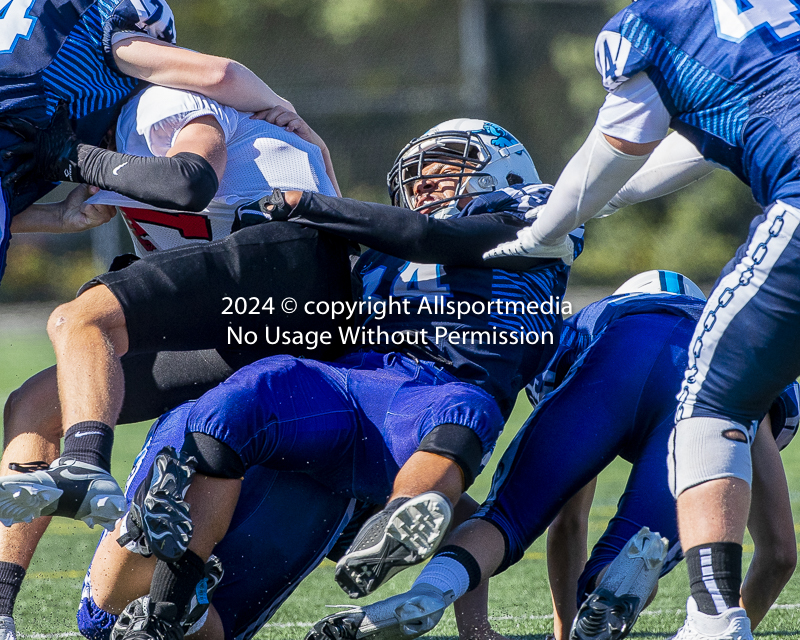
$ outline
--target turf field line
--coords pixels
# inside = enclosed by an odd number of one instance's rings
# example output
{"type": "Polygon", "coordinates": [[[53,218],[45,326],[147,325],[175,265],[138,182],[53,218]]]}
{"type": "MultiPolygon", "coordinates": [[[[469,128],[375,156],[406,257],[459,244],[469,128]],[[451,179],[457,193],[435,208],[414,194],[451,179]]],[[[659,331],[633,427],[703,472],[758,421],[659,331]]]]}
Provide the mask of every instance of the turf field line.
{"type": "MultiPolygon", "coordinates": [[[[27,634],[19,634],[17,638],[28,638],[34,640],[46,640],[58,638],[82,637],[79,632],[64,632],[60,633],[46,634],[41,633],[27,634]]],[[[511,616],[489,616],[489,621],[501,621],[548,620],[553,618],[552,614],[545,615],[511,616]]],[[[317,621],[308,622],[267,623],[261,628],[268,629],[278,629],[304,627],[310,627],[317,621]]],[[[669,610],[646,610],[639,614],[643,616],[672,615],[685,614],[685,609],[671,609],[669,610]]],[[[800,609],[800,603],[794,604],[775,604],[770,609],[783,610],[791,610],[800,609]]]]}
{"type": "MultiPolygon", "coordinates": [[[[510,616],[489,616],[490,621],[542,620],[548,620],[553,618],[552,614],[544,615],[510,616]]],[[[263,628],[271,628],[275,629],[301,627],[311,627],[316,621],[314,622],[301,622],[269,623],[265,624],[263,628]]],[[[640,614],[654,616],[668,614],[686,614],[686,609],[671,609],[667,610],[645,610],[640,614]]],[[[771,609],[778,609],[787,610],[800,609],[800,603],[795,604],[777,604],[772,606],[771,609]]]]}

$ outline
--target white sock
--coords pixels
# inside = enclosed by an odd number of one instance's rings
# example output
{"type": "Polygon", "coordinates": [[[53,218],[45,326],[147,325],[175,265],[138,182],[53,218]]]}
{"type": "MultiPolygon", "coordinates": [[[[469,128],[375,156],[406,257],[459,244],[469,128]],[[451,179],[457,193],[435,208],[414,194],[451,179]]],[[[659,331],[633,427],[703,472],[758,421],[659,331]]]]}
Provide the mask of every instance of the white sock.
{"type": "Polygon", "coordinates": [[[435,556],[426,566],[414,583],[412,590],[419,586],[428,585],[435,587],[444,593],[451,591],[455,594],[454,599],[458,599],[468,591],[470,581],[467,569],[459,562],[451,557],[443,556],[435,556]]]}

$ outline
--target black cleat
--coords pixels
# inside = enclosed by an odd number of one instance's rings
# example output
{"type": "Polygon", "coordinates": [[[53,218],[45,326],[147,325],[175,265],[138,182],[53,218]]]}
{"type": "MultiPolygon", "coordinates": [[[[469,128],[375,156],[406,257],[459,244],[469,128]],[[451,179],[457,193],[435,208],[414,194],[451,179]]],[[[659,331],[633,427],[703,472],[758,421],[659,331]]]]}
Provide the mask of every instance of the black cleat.
{"type": "MultiPolygon", "coordinates": [[[[211,555],[205,567],[205,576],[198,584],[192,599],[179,623],[184,636],[199,630],[201,623],[196,630],[192,628],[197,624],[204,621],[214,592],[221,581],[223,570],[221,562],[216,556],[211,555]]],[[[117,621],[111,631],[110,640],[123,640],[131,625],[146,618],[150,603],[150,595],[145,595],[129,603],[118,617],[117,621]]]]}
{"type": "Polygon", "coordinates": [[[148,597],[138,599],[127,606],[118,623],[124,619],[125,627],[122,636],[117,636],[117,640],[183,640],[184,632],[177,618],[177,607],[171,603],[151,603],[148,597]]]}
{"type": "Polygon", "coordinates": [[[184,499],[194,472],[196,460],[182,452],[178,454],[173,447],[166,447],[157,454],[152,467],[152,478],[147,489],[147,493],[141,505],[135,501],[131,506],[131,518],[142,530],[149,549],[157,558],[167,562],[174,562],[184,554],[188,547],[193,530],[188,504],[184,499]]]}
{"type": "Polygon", "coordinates": [[[363,597],[373,592],[395,574],[428,558],[435,552],[443,538],[452,518],[452,509],[449,501],[442,493],[428,492],[412,498],[405,498],[392,501],[385,509],[368,520],[356,536],[349,550],[337,563],[335,578],[340,587],[352,598],[363,597]]]}
{"type": "Polygon", "coordinates": [[[604,590],[598,589],[587,598],[582,605],[576,617],[570,636],[571,640],[620,640],[629,634],[636,619],[639,598],[634,596],[625,596],[617,597],[612,593],[604,590]]]}

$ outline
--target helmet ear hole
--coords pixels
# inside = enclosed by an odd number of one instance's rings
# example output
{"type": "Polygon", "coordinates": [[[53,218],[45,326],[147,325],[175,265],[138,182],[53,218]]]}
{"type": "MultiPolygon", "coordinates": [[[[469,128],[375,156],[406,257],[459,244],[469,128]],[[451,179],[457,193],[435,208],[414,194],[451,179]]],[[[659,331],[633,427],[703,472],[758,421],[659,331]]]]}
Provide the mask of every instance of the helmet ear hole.
{"type": "Polygon", "coordinates": [[[522,177],[512,172],[507,174],[506,179],[508,186],[512,186],[523,183],[524,181],[522,177]]]}

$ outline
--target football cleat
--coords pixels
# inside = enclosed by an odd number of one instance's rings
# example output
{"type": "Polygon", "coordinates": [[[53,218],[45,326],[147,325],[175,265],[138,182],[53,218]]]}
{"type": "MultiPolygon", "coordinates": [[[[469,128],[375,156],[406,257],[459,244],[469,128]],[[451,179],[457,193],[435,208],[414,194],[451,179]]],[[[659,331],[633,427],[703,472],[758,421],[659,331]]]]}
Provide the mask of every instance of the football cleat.
{"type": "Polygon", "coordinates": [[[208,610],[214,594],[222,579],[224,572],[221,560],[216,555],[211,555],[205,566],[205,576],[197,585],[191,600],[181,621],[184,632],[186,636],[199,630],[205,622],[208,610]]]}
{"type": "MultiPolygon", "coordinates": [[[[192,599],[179,623],[185,636],[198,631],[206,620],[208,610],[213,594],[220,582],[223,574],[222,562],[215,556],[211,555],[205,567],[205,576],[198,584],[192,599]]],[[[110,640],[122,640],[132,624],[139,620],[143,620],[148,609],[150,601],[149,595],[145,595],[129,603],[118,617],[110,635],[110,640]]]]}
{"type": "Polygon", "coordinates": [[[370,594],[395,574],[408,567],[419,563],[433,555],[443,538],[452,518],[452,508],[448,499],[439,492],[427,492],[412,498],[401,498],[393,501],[383,510],[368,520],[357,534],[350,548],[337,564],[335,575],[336,582],[352,598],[359,598],[370,594]]]}
{"type": "Polygon", "coordinates": [[[112,531],[116,520],[126,512],[126,502],[123,492],[114,478],[106,471],[96,466],[67,457],[62,457],[55,460],[48,469],[19,474],[0,478],[0,522],[8,527],[17,522],[30,522],[37,517],[50,515],[66,517],[84,521],[90,528],[97,524],[112,531]]]}
{"type": "Polygon", "coordinates": [[[576,616],[570,635],[571,640],[618,640],[627,636],[657,584],[667,555],[668,540],[644,527],[630,539],[607,569],[598,585],[582,604],[576,616]]]}
{"type": "Polygon", "coordinates": [[[0,640],[17,640],[15,623],[12,617],[3,615],[4,616],[0,616],[0,640]]]}
{"type": "Polygon", "coordinates": [[[691,596],[687,602],[687,617],[685,623],[671,640],[753,640],[749,619],[744,609],[737,606],[717,615],[708,615],[698,611],[695,601],[691,596]]]}
{"type": "Polygon", "coordinates": [[[364,607],[354,607],[329,615],[315,624],[306,636],[304,640],[360,640],[366,638],[377,640],[410,640],[430,631],[438,624],[445,610],[455,599],[452,591],[445,593],[429,585],[420,585],[407,592],[364,607]]]}
{"type": "Polygon", "coordinates": [[[177,607],[171,603],[152,603],[148,595],[133,601],[128,605],[120,616],[111,634],[111,638],[115,640],[183,640],[184,636],[183,628],[177,618],[177,607]]]}
{"type": "Polygon", "coordinates": [[[173,447],[165,447],[157,454],[152,467],[152,477],[147,487],[147,493],[140,506],[135,500],[130,506],[134,521],[140,524],[149,549],[157,558],[167,562],[174,562],[184,554],[190,543],[193,527],[189,513],[189,505],[184,499],[194,473],[196,459],[177,452],[173,447]]]}

